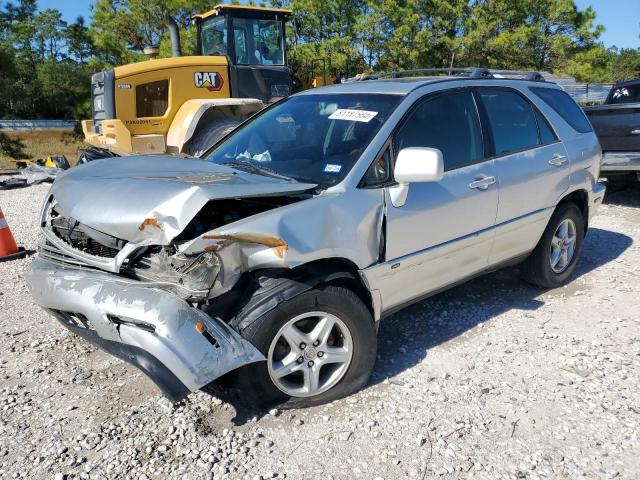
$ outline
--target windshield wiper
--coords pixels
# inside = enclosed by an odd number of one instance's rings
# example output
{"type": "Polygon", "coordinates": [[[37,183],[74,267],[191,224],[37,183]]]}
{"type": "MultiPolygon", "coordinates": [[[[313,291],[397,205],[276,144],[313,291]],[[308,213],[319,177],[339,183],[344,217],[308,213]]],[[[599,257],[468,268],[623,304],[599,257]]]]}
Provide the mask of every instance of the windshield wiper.
{"type": "Polygon", "coordinates": [[[247,170],[251,173],[256,173],[260,175],[269,176],[290,181],[299,182],[295,178],[283,175],[270,168],[262,166],[257,165],[253,162],[240,160],[234,160],[236,161],[225,162],[220,164],[222,165],[237,169],[243,170],[247,170]]]}

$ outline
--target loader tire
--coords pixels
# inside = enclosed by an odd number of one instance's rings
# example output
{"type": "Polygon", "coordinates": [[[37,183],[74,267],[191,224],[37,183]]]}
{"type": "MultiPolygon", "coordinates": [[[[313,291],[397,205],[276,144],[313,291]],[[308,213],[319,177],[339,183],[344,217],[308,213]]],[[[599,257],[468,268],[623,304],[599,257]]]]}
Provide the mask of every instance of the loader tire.
{"type": "Polygon", "coordinates": [[[225,119],[223,120],[219,120],[203,126],[197,130],[191,141],[191,144],[187,153],[192,156],[199,157],[203,155],[207,150],[232,131],[241,123],[240,121],[231,119],[225,119]]]}

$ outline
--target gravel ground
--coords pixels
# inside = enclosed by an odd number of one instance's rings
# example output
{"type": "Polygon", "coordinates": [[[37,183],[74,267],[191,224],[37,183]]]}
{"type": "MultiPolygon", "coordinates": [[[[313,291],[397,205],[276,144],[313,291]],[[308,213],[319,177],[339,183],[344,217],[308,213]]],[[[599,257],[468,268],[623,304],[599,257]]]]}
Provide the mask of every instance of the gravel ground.
{"type": "MultiPolygon", "coordinates": [[[[360,393],[327,406],[295,411],[253,412],[239,409],[223,400],[204,393],[192,394],[182,406],[172,407],[139,371],[75,338],[32,303],[21,274],[29,259],[0,264],[0,478],[248,478],[396,479],[401,478],[562,479],[637,479],[640,471],[640,272],[640,188],[608,195],[586,239],[579,269],[571,284],[553,291],[539,291],[520,281],[512,268],[491,274],[410,307],[383,322],[380,333],[378,362],[370,385],[360,393]]],[[[0,192],[0,205],[18,242],[31,250],[36,247],[38,210],[48,187],[42,185],[20,190],[0,192]]]]}

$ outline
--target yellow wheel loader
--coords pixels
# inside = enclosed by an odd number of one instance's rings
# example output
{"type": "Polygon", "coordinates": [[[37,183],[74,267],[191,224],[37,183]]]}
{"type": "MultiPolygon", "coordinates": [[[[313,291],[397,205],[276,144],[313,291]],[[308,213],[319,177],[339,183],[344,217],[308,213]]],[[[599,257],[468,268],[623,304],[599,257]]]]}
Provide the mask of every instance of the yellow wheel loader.
{"type": "MultiPolygon", "coordinates": [[[[167,19],[172,42],[173,57],[149,60],[117,67],[111,70],[92,75],[92,119],[81,121],[85,141],[104,156],[161,153],[199,155],[242,121],[269,104],[291,93],[292,81],[286,58],[285,23],[292,13],[289,9],[267,8],[236,5],[218,5],[211,11],[192,17],[197,30],[197,55],[182,57],[177,24],[168,14],[167,19]]],[[[87,161],[90,154],[81,152],[79,162],[87,161]]]]}

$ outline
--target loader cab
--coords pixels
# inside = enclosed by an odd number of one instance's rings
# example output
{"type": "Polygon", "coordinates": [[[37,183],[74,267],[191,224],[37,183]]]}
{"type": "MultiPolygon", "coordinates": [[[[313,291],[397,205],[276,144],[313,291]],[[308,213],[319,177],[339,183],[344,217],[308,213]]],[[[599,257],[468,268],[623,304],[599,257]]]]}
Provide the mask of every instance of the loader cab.
{"type": "Polygon", "coordinates": [[[209,12],[194,17],[194,21],[197,26],[197,54],[207,56],[226,56],[229,64],[229,79],[232,98],[257,98],[265,102],[270,103],[289,95],[292,89],[291,77],[286,58],[285,23],[291,15],[291,10],[285,9],[254,7],[238,5],[219,5],[209,12]]]}

